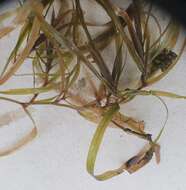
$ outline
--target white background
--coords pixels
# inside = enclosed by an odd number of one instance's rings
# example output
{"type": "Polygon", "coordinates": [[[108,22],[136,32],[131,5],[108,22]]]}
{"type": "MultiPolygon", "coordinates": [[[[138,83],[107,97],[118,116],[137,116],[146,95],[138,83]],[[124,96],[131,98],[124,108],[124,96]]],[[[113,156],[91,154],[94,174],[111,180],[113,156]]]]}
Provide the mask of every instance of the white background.
{"type": "MultiPolygon", "coordinates": [[[[86,171],[86,158],[89,145],[95,130],[95,125],[84,119],[75,112],[71,110],[45,106],[41,106],[35,107],[35,111],[33,111],[33,115],[37,123],[39,133],[36,139],[20,150],[9,156],[0,158],[0,189],[7,190],[59,190],[63,189],[68,190],[111,190],[115,189],[120,190],[134,190],[138,189],[149,190],[186,190],[186,148],[186,102],[183,100],[171,100],[165,97],[164,99],[169,109],[169,118],[166,129],[160,141],[161,147],[161,163],[157,166],[154,159],[146,166],[136,173],[132,175],[125,173],[108,181],[100,182],[92,178],[86,171]]],[[[123,134],[120,130],[110,128],[107,130],[101,151],[97,161],[97,172],[107,169],[119,166],[124,160],[137,153],[144,143],[134,137],[123,134]]],[[[156,134],[160,129],[165,118],[165,112],[163,106],[155,99],[151,97],[137,97],[134,101],[122,107],[123,112],[126,112],[140,120],[144,120],[146,124],[146,129],[156,134]]],[[[160,82],[152,87],[154,89],[163,89],[169,91],[173,91],[180,94],[186,94],[185,82],[186,78],[185,55],[184,55],[177,66],[160,82]]],[[[31,129],[31,124],[25,117],[12,123],[7,124],[6,127],[0,129],[0,148],[6,147],[31,129]]],[[[14,42],[6,43],[0,40],[0,51],[2,58],[6,58],[5,54],[14,42]]],[[[10,103],[0,102],[0,113],[8,112],[10,103]]],[[[10,80],[9,85],[13,85],[10,80]]]]}

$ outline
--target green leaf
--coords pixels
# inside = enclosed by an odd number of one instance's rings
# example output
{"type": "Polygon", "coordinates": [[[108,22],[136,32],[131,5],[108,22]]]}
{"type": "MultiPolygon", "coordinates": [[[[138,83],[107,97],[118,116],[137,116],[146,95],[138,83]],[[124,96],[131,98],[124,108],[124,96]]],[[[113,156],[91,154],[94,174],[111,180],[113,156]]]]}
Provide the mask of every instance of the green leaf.
{"type": "Polygon", "coordinates": [[[53,90],[57,89],[60,85],[59,82],[58,84],[52,84],[45,87],[33,88],[27,88],[13,89],[2,91],[0,91],[0,94],[13,95],[27,95],[32,94],[45,93],[50,91],[53,90]]]}
{"type": "Polygon", "coordinates": [[[124,171],[123,165],[119,168],[117,169],[104,172],[103,174],[97,175],[94,174],[94,169],[97,155],[105,132],[114,115],[119,111],[119,105],[117,104],[113,104],[104,115],[98,126],[93,138],[90,146],[89,149],[87,160],[87,170],[89,173],[90,174],[98,180],[106,180],[120,174],[124,171]]]}

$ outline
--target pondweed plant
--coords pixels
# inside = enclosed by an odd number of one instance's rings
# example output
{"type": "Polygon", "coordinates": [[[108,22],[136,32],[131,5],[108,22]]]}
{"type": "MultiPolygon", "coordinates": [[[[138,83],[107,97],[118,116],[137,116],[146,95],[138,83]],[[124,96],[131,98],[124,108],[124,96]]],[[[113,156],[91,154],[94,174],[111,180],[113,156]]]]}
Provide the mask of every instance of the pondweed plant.
{"type": "Polygon", "coordinates": [[[1,26],[0,31],[0,38],[5,37],[14,30],[21,28],[17,41],[4,67],[1,72],[0,81],[2,87],[11,77],[15,76],[27,59],[32,66],[30,73],[19,73],[20,78],[26,75],[32,76],[33,82],[33,87],[4,90],[0,91],[1,95],[0,99],[20,105],[35,125],[30,134],[6,151],[0,153],[2,157],[11,153],[24,145],[35,137],[37,133],[36,125],[31,115],[28,110],[28,107],[36,105],[47,105],[65,107],[75,110],[82,116],[87,119],[98,124],[88,152],[87,163],[87,171],[98,180],[105,180],[120,174],[125,171],[132,173],[136,171],[148,163],[155,154],[158,163],[160,160],[158,141],[164,129],[164,125],[157,137],[153,137],[144,131],[144,123],[126,115],[120,112],[120,106],[132,100],[137,96],[153,96],[159,99],[163,104],[168,112],[167,108],[161,97],[165,97],[182,99],[186,99],[186,96],[182,96],[169,92],[154,90],[147,90],[144,88],[159,81],[168,74],[171,69],[175,66],[183,52],[186,44],[186,39],[182,40],[179,50],[175,53],[174,50],[181,32],[181,26],[171,17],[166,26],[163,26],[153,11],[153,5],[140,0],[133,0],[127,9],[123,9],[117,6],[108,0],[94,0],[110,18],[109,22],[102,24],[90,22],[86,19],[85,14],[88,10],[83,10],[81,0],[64,0],[58,1],[59,6],[54,6],[55,0],[29,0],[24,2],[20,2],[20,6],[14,9],[0,15],[0,22],[4,22],[8,19],[12,19],[7,26],[1,26]],[[97,155],[105,132],[108,126],[114,126],[124,132],[146,140],[148,145],[136,155],[125,162],[118,169],[110,170],[98,175],[94,173],[94,169],[97,155]],[[132,64],[136,64],[136,73],[141,77],[136,81],[132,81],[133,85],[125,85],[122,78],[125,74],[124,69],[132,64]],[[114,61],[108,64],[102,53],[111,45],[115,54],[114,61]],[[15,97],[28,95],[30,99],[27,101],[21,101],[14,98],[15,97]],[[95,29],[94,35],[90,31],[91,27],[95,29]],[[96,32],[96,28],[101,28],[102,31],[96,32]],[[154,25],[158,30],[154,30],[154,25]]]}

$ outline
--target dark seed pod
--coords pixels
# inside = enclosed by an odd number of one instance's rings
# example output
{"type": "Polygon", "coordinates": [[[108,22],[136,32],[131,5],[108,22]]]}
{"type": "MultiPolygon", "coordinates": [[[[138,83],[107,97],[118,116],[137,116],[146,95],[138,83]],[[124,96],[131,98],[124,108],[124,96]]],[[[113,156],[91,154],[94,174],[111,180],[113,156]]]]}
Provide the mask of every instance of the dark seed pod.
{"type": "Polygon", "coordinates": [[[166,49],[163,49],[161,53],[156,56],[152,62],[151,74],[158,70],[159,68],[162,72],[164,71],[170,66],[177,57],[177,54],[172,51],[165,48],[166,49]]]}

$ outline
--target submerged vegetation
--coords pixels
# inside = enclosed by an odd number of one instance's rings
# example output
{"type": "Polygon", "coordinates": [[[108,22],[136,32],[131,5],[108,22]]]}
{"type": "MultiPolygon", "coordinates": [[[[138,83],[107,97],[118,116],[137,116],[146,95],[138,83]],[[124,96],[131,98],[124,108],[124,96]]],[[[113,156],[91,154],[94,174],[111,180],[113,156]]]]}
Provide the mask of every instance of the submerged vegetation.
{"type": "Polygon", "coordinates": [[[30,134],[12,147],[4,152],[0,152],[1,156],[7,155],[21,147],[36,136],[37,130],[34,120],[28,110],[29,106],[40,105],[49,105],[69,108],[77,111],[80,115],[89,120],[98,124],[97,128],[90,146],[87,159],[87,171],[98,180],[105,180],[120,174],[125,171],[132,173],[136,171],[148,163],[155,154],[158,163],[160,160],[160,148],[158,141],[164,129],[165,124],[158,135],[155,137],[145,132],[145,128],[144,123],[124,114],[120,112],[120,106],[132,100],[137,96],[153,96],[158,99],[166,106],[161,97],[165,97],[186,99],[186,97],[169,92],[154,90],[146,90],[145,88],[159,81],[168,74],[171,69],[176,65],[185,48],[186,42],[184,38],[181,43],[177,44],[178,40],[181,35],[181,28],[177,22],[171,17],[164,27],[159,18],[153,13],[153,5],[140,0],[133,0],[125,10],[112,3],[108,0],[94,0],[95,4],[99,5],[109,18],[108,22],[102,24],[88,21],[85,16],[88,10],[84,10],[82,4],[81,0],[61,0],[57,1],[53,0],[29,0],[22,3],[16,8],[0,15],[0,22],[6,23],[6,20],[10,20],[6,26],[1,26],[0,31],[0,38],[6,37],[10,33],[19,27],[20,31],[17,41],[8,59],[1,72],[0,83],[2,87],[10,79],[15,76],[23,77],[30,76],[33,82],[33,87],[23,88],[18,88],[0,91],[1,96],[0,100],[9,101],[22,107],[33,123],[34,127],[30,134]],[[124,132],[146,140],[147,144],[144,149],[124,163],[118,169],[110,170],[98,175],[94,173],[94,169],[97,155],[105,132],[108,126],[114,126],[124,132]],[[133,64],[136,66],[136,73],[139,77],[133,81],[124,81],[125,68],[133,64]],[[102,53],[110,46],[115,54],[114,62],[108,63],[102,53]],[[27,59],[31,65],[29,73],[17,73],[24,64],[27,59]],[[25,101],[21,101],[12,96],[28,96],[29,100],[25,101]],[[178,45],[180,46],[175,52],[174,48],[178,45]],[[57,7],[55,3],[59,3],[57,7]],[[95,29],[99,28],[99,32],[95,29]]]}

